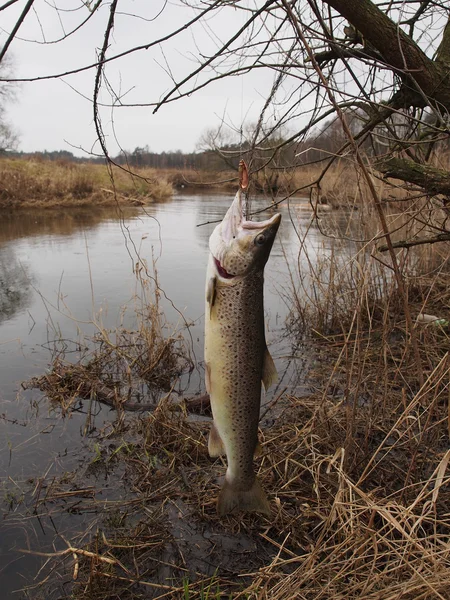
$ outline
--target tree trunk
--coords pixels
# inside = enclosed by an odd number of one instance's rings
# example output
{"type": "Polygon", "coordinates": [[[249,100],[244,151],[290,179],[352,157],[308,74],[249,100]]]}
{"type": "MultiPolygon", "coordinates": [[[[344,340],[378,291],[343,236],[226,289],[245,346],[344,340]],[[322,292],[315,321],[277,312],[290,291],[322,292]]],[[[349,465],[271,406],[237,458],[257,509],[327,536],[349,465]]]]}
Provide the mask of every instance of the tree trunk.
{"type": "Polygon", "coordinates": [[[378,50],[388,66],[401,75],[403,79],[414,93],[415,97],[412,104],[416,106],[424,106],[428,104],[439,104],[450,112],[450,66],[442,57],[446,58],[450,35],[450,27],[446,26],[441,46],[443,52],[438,53],[442,60],[434,61],[427,57],[409,36],[370,0],[323,0],[325,4],[332,7],[352,24],[372,46],[378,50]]]}

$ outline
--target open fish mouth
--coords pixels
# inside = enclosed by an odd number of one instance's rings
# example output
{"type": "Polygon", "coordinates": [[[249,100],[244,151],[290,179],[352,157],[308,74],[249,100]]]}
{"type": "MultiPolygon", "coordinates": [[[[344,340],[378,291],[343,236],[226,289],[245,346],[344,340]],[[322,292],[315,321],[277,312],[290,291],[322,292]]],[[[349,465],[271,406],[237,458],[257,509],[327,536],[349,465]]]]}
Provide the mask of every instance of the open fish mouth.
{"type": "Polygon", "coordinates": [[[225,268],[221,265],[220,261],[217,258],[213,257],[214,259],[215,265],[218,272],[221,277],[227,279],[231,279],[235,277],[235,275],[228,273],[225,268]]]}
{"type": "MultiPolygon", "coordinates": [[[[264,236],[271,241],[264,263],[266,261],[281,218],[280,214],[273,215],[270,219],[262,221],[253,221],[245,219],[243,213],[243,192],[239,189],[222,222],[213,231],[209,240],[209,248],[214,261],[214,265],[216,272],[222,279],[229,280],[245,274],[248,260],[244,260],[242,256],[243,248],[249,248],[249,240],[257,238],[258,234],[266,234],[260,237],[264,243],[264,236]],[[234,254],[238,263],[242,263],[242,269],[236,270],[236,264],[234,260],[229,258],[234,254]]],[[[257,254],[249,252],[252,256],[257,254]]]]}
{"type": "Polygon", "coordinates": [[[227,244],[231,243],[238,235],[240,231],[246,232],[250,234],[259,230],[263,230],[276,223],[279,219],[278,214],[264,221],[257,221],[247,220],[244,215],[243,194],[241,190],[239,189],[234,199],[223,220],[220,228],[222,241],[227,244]]]}

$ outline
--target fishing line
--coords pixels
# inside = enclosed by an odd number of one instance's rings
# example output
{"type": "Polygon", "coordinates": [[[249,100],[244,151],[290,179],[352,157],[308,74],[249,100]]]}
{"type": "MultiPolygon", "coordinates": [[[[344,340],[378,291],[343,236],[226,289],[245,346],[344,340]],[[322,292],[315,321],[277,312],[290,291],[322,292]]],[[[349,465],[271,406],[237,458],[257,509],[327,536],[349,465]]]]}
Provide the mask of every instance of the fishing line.
{"type": "MultiPolygon", "coordinates": [[[[244,159],[244,153],[243,149],[244,143],[244,133],[243,129],[244,125],[244,112],[243,108],[244,102],[244,95],[245,75],[241,75],[241,80],[240,119],[240,131],[239,152],[239,166],[241,164],[244,159]]],[[[248,176],[246,179],[246,186],[242,188],[242,179],[241,168],[239,167],[239,184],[244,197],[244,218],[249,221],[251,208],[250,204],[249,191],[249,185],[248,176]]],[[[245,13],[243,10],[242,15],[242,24],[245,25],[245,13]]],[[[239,67],[242,67],[242,62],[246,59],[241,57],[239,67]]],[[[249,174],[249,172],[246,168],[247,174],[249,174]]]]}

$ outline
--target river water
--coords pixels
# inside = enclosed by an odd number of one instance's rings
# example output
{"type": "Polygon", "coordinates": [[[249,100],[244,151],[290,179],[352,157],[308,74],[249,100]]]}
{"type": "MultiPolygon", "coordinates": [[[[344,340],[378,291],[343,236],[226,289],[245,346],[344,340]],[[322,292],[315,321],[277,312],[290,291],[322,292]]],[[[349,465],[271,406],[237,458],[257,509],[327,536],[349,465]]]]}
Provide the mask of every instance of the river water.
{"type": "MultiPolygon", "coordinates": [[[[20,548],[41,546],[43,533],[37,525],[25,529],[19,509],[25,487],[30,488],[41,474],[56,475],[75,467],[86,442],[82,434],[85,415],[81,412],[66,420],[51,410],[40,392],[23,390],[20,383],[46,371],[50,366],[55,339],[66,340],[67,360],[77,359],[77,339],[93,332],[92,317],[100,314],[105,327],[114,327],[122,319],[123,308],[133,297],[136,285],[133,267],[140,258],[150,265],[155,258],[160,286],[169,300],[161,299],[167,322],[180,325],[180,311],[190,326],[189,341],[197,367],[192,373],[181,378],[180,386],[185,394],[203,392],[203,320],[208,240],[216,221],[222,218],[232,199],[231,195],[184,195],[175,197],[169,202],[136,209],[71,210],[24,212],[0,215],[0,503],[3,519],[0,523],[0,565],[1,599],[12,597],[12,593],[32,581],[37,569],[36,558],[19,552],[20,548]]],[[[289,299],[290,279],[286,256],[292,269],[297,270],[300,242],[296,230],[307,230],[308,259],[329,251],[332,242],[313,224],[306,200],[295,199],[279,208],[283,215],[282,223],[265,272],[265,303],[268,344],[280,375],[279,385],[266,397],[265,403],[287,386],[290,392],[302,392],[301,361],[292,361],[293,343],[285,334],[285,322],[290,310],[289,299]]],[[[98,428],[111,417],[111,411],[98,406],[96,418],[98,428]]],[[[253,210],[264,209],[268,200],[260,199],[253,203],[253,210]]],[[[57,526],[62,531],[70,531],[70,518],[57,526]]],[[[267,210],[257,218],[267,218],[274,214],[267,210]]]]}

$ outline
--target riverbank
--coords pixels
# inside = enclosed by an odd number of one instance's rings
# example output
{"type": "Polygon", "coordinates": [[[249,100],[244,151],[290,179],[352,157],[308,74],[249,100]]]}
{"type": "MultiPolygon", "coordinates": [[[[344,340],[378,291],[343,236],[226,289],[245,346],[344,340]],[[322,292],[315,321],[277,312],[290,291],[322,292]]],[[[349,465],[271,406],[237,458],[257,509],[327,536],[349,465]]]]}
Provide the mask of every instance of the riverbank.
{"type": "MultiPolygon", "coordinates": [[[[347,338],[337,333],[304,342],[308,353],[317,356],[307,381],[316,391],[301,397],[283,394],[263,413],[260,425],[261,456],[257,460],[258,476],[270,496],[271,516],[245,514],[217,517],[215,503],[225,468],[224,460],[210,460],[207,448],[209,420],[189,415],[189,405],[170,395],[140,416],[124,411],[129,394],[110,393],[117,411],[75,468],[59,477],[47,476],[31,481],[24,505],[35,506],[41,522],[65,513],[90,515],[89,526],[53,539],[54,549],[42,555],[47,562],[34,586],[26,591],[32,599],[59,597],[90,600],[154,598],[163,599],[233,599],[290,600],[295,597],[329,600],[399,598],[407,600],[445,598],[450,585],[449,514],[450,489],[448,474],[448,376],[447,333],[440,327],[423,328],[421,337],[433,346],[426,382],[419,387],[414,363],[405,351],[408,345],[402,318],[395,319],[387,339],[384,323],[377,318],[371,327],[347,338]],[[57,581],[65,581],[64,596],[57,581]],[[384,354],[388,341],[391,356],[384,354]]],[[[75,369],[69,373],[56,363],[52,372],[33,384],[41,386],[52,404],[68,418],[106,392],[99,383],[84,390],[75,369]]],[[[102,363],[97,354],[94,368],[84,369],[84,385],[95,380],[102,363]]],[[[17,501],[13,506],[16,517],[23,509],[17,501]]],[[[127,354],[127,346],[120,342],[120,351],[127,354]]]]}
{"type": "MultiPolygon", "coordinates": [[[[169,200],[176,191],[195,191],[195,193],[220,192],[234,193],[238,184],[237,171],[201,171],[190,169],[178,169],[126,168],[88,163],[78,163],[61,160],[28,159],[0,157],[0,209],[76,207],[95,207],[119,205],[126,206],[139,206],[169,200]]],[[[280,199],[289,195],[311,196],[311,203],[332,208],[357,205],[361,196],[361,184],[356,176],[352,165],[347,166],[342,163],[331,168],[317,186],[322,167],[318,165],[301,167],[293,171],[265,168],[253,175],[250,184],[250,194],[263,194],[272,199],[280,199]]]]}
{"type": "Polygon", "coordinates": [[[0,208],[10,209],[27,208],[81,207],[85,206],[94,207],[108,206],[117,204],[138,206],[170,199],[173,193],[173,187],[168,178],[152,169],[141,169],[132,174],[125,170],[115,167],[109,171],[105,165],[71,163],[62,161],[29,160],[0,158],[0,208]]]}

